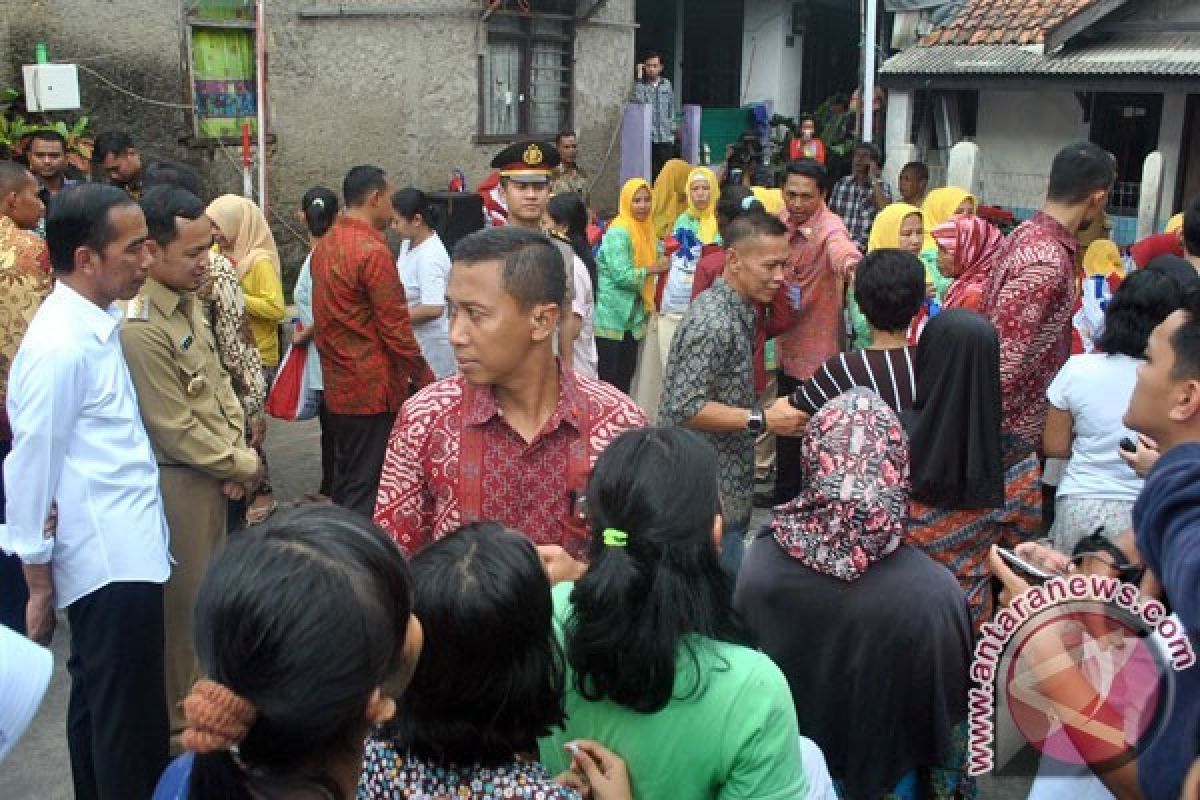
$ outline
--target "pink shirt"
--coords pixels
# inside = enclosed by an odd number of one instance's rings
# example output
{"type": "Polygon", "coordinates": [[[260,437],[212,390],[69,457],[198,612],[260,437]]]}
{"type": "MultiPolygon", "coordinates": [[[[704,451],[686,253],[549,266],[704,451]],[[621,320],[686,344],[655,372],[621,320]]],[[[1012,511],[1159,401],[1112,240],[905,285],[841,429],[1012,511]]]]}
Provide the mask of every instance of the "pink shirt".
{"type": "Polygon", "coordinates": [[[846,282],[862,257],[840,218],[823,205],[816,213],[802,224],[794,225],[786,208],[779,217],[788,226],[791,252],[786,272],[787,288],[800,287],[800,302],[795,327],[778,339],[780,360],[786,374],[797,380],[807,380],[832,356],[840,351],[842,339],[842,316],[846,282]]]}

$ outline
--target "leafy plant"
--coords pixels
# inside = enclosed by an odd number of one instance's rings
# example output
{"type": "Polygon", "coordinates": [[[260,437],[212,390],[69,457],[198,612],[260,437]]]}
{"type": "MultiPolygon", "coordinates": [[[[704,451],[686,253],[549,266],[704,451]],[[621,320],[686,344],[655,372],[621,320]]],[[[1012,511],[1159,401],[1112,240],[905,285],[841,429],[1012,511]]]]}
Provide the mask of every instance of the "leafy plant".
{"type": "Polygon", "coordinates": [[[90,119],[85,115],[72,120],[59,119],[55,120],[44,114],[36,115],[39,119],[32,122],[14,109],[21,94],[11,87],[0,91],[0,135],[0,150],[7,150],[10,157],[16,159],[22,158],[34,133],[44,130],[51,130],[61,134],[66,141],[68,164],[85,175],[90,172],[90,164],[94,143],[93,138],[89,135],[90,119]]]}

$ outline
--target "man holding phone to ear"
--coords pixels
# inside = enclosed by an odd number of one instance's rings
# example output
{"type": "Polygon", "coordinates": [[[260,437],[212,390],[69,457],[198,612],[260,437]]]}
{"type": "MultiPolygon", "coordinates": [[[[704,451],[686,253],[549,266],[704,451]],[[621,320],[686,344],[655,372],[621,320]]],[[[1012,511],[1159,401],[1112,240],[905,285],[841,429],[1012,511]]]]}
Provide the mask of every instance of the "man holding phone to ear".
{"type": "Polygon", "coordinates": [[[652,170],[651,183],[657,177],[664,164],[676,155],[675,141],[674,100],[672,83],[663,76],[664,62],[662,54],[650,50],[636,67],[637,81],[633,89],[632,102],[650,105],[652,110],[651,134],[652,150],[652,170]]]}

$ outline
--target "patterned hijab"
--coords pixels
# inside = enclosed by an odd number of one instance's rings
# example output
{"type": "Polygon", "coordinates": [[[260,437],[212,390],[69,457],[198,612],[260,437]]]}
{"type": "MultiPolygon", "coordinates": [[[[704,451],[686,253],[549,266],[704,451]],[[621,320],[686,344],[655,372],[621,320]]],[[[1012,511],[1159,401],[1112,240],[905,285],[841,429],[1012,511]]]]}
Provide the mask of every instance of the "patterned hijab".
{"type": "Polygon", "coordinates": [[[847,582],[856,580],[873,564],[893,552],[902,540],[909,500],[909,460],[907,440],[897,415],[874,393],[857,387],[827,403],[809,422],[801,441],[805,481],[800,496],[776,510],[772,525],[776,541],[788,554],[814,570],[847,582]]]}
{"type": "Polygon", "coordinates": [[[251,200],[237,195],[227,194],[217,198],[208,206],[206,214],[217,226],[230,244],[229,252],[225,253],[236,266],[240,280],[256,263],[265,259],[270,261],[278,278],[281,274],[281,263],[273,236],[262,211],[251,200]]]}
{"type": "Polygon", "coordinates": [[[947,307],[962,307],[966,297],[974,290],[981,292],[988,279],[990,269],[995,253],[1003,241],[1003,236],[995,226],[980,217],[958,215],[932,229],[931,234],[937,246],[953,260],[955,269],[955,281],[946,293],[943,305],[947,307]]]}
{"type": "Polygon", "coordinates": [[[663,238],[673,233],[673,227],[678,217],[687,207],[687,183],[689,174],[692,168],[688,162],[680,159],[672,159],[666,162],[654,182],[652,216],[655,231],[657,238],[663,238]]]}
{"type": "Polygon", "coordinates": [[[867,249],[868,252],[883,248],[898,248],[901,228],[905,220],[912,215],[922,216],[922,210],[904,202],[892,202],[877,214],[871,228],[867,249]]]}
{"type": "Polygon", "coordinates": [[[712,244],[717,242],[719,234],[716,212],[716,207],[720,197],[720,187],[713,172],[706,167],[697,167],[690,172],[687,179],[687,213],[698,221],[697,236],[703,244],[712,244]],[[706,182],[710,189],[710,199],[708,205],[702,210],[696,208],[691,198],[690,189],[696,182],[706,182]]]}

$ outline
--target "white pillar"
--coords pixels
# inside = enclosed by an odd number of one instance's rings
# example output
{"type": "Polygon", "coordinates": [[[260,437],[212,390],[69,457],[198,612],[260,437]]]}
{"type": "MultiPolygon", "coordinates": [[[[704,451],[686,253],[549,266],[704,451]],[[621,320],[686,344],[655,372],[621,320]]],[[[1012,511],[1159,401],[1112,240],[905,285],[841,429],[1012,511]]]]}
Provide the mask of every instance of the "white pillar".
{"type": "Polygon", "coordinates": [[[875,80],[877,32],[877,0],[865,0],[865,31],[863,47],[863,91],[862,96],[863,128],[862,139],[867,142],[873,142],[875,80]]]}
{"type": "Polygon", "coordinates": [[[1138,207],[1136,240],[1140,240],[1155,232],[1162,202],[1162,192],[1164,172],[1163,156],[1159,151],[1153,151],[1144,159],[1138,207]]]}
{"type": "Polygon", "coordinates": [[[948,161],[946,185],[960,188],[973,194],[977,199],[981,195],[980,148],[973,142],[963,141],[958,143],[951,148],[948,161]]]}
{"type": "MultiPolygon", "coordinates": [[[[1184,91],[1172,91],[1163,93],[1163,103],[1160,121],[1158,148],[1163,160],[1162,188],[1159,218],[1155,223],[1155,231],[1161,230],[1167,219],[1180,209],[1174,208],[1180,166],[1184,158],[1184,137],[1187,97],[1184,91]]],[[[1184,198],[1185,204],[1189,198],[1184,198]]]]}
{"type": "Polygon", "coordinates": [[[894,90],[889,92],[884,143],[885,163],[883,171],[884,180],[894,187],[898,186],[898,175],[904,164],[917,158],[918,154],[915,147],[910,141],[912,126],[914,93],[910,90],[894,90]]]}

